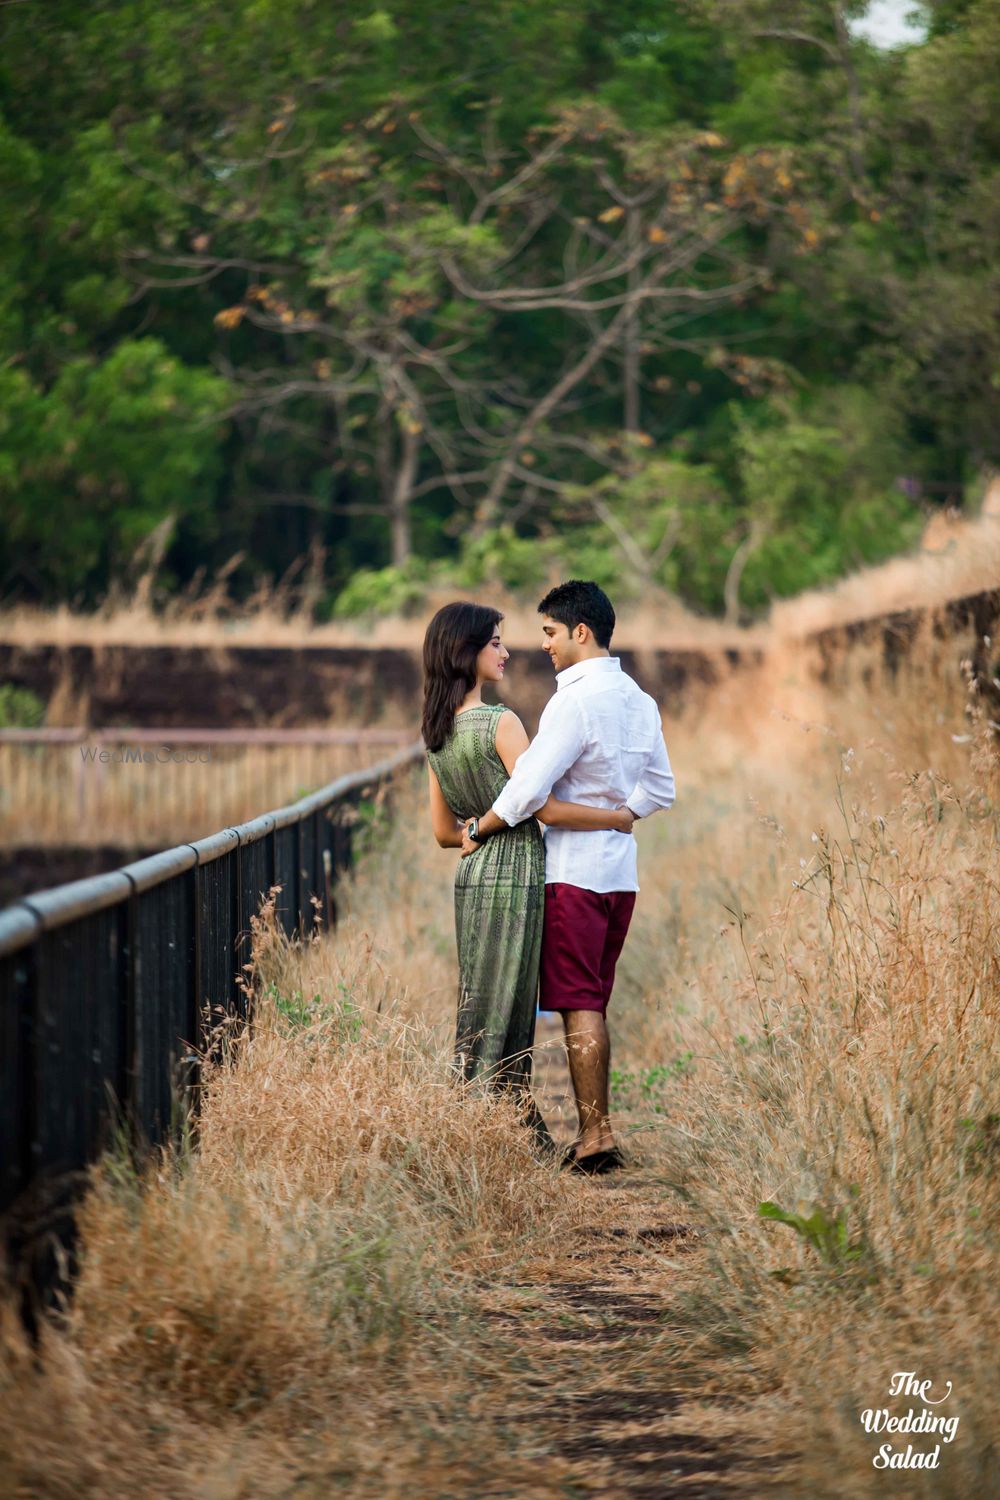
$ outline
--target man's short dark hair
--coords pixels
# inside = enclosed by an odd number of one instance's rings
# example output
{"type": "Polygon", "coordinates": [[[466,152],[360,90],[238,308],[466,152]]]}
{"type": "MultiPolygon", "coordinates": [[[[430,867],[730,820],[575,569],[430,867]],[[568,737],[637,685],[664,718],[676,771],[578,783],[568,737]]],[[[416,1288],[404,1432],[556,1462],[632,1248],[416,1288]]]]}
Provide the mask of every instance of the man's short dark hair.
{"type": "Polygon", "coordinates": [[[538,604],[538,612],[564,625],[571,633],[581,622],[590,628],[599,647],[608,649],[616,622],[615,612],[609,598],[594,581],[569,580],[552,589],[538,604]]]}

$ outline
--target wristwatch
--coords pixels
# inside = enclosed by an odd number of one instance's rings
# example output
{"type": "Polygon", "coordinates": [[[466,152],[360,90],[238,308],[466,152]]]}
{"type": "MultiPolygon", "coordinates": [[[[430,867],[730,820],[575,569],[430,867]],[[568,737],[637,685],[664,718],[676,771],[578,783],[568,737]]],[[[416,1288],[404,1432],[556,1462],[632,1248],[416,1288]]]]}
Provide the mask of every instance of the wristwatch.
{"type": "Polygon", "coordinates": [[[467,829],[469,838],[475,842],[480,843],[485,841],[486,836],[479,833],[479,821],[478,817],[474,817],[469,822],[467,829]]]}

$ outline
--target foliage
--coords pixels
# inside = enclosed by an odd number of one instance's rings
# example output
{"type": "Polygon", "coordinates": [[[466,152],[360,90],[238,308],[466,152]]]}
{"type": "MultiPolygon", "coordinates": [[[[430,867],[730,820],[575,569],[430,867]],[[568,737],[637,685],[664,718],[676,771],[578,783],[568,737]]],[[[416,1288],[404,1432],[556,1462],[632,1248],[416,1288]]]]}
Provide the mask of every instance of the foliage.
{"type": "Polygon", "coordinates": [[[740,539],[740,505],[711,465],[690,463],[678,458],[654,456],[632,473],[603,481],[581,496],[602,522],[589,528],[594,568],[604,573],[620,593],[634,596],[651,587],[663,588],[696,608],[719,611],[723,603],[725,579],[734,547],[740,539]]]}
{"type": "Polygon", "coordinates": [[[229,582],[238,596],[322,546],[337,615],[406,611],[439,576],[533,592],[554,571],[588,572],[624,598],[663,588],[706,610],[747,610],[908,544],[928,502],[960,496],[977,470],[998,460],[995,406],[999,335],[983,311],[997,300],[996,76],[1000,22],[989,0],[931,6],[927,42],[884,54],[850,34],[862,0],[817,9],[802,0],[641,0],[597,11],[526,0],[449,8],[446,25],[413,0],[348,19],[308,0],[234,0],[223,16],[212,0],[146,7],[140,33],[124,0],[5,8],[0,68],[0,590],[44,601],[101,598],[156,529],[172,518],[172,540],[158,566],[161,595],[240,555],[229,582]]]}
{"type": "Polygon", "coordinates": [[[98,576],[117,577],[141,542],[169,516],[199,517],[200,510],[211,505],[222,474],[220,415],[225,396],[224,383],[210,370],[184,367],[156,338],[121,341],[102,361],[86,356],[69,359],[48,391],[33,382],[23,370],[0,368],[0,515],[4,522],[0,554],[5,564],[47,578],[67,592],[98,576]]]}
{"type": "Polygon", "coordinates": [[[869,1256],[870,1252],[863,1238],[851,1237],[849,1230],[849,1212],[844,1208],[833,1214],[818,1205],[806,1205],[802,1212],[787,1211],[769,1199],[759,1204],[758,1213],[760,1217],[787,1225],[816,1253],[824,1265],[834,1270],[841,1270],[856,1262],[869,1256]]]}
{"type": "Polygon", "coordinates": [[[921,520],[896,482],[904,461],[899,419],[893,423],[883,407],[860,388],[842,387],[803,409],[803,404],[736,416],[736,448],[748,513],[757,522],[761,539],[747,560],[742,598],[751,605],[826,583],[853,568],[881,561],[914,541],[921,520]]]}
{"type": "Polygon", "coordinates": [[[412,559],[406,567],[399,568],[391,566],[379,569],[362,569],[354,574],[332,603],[332,617],[339,619],[369,619],[382,615],[405,615],[419,605],[423,598],[427,580],[427,568],[416,559],[412,559]]]}
{"type": "Polygon", "coordinates": [[[310,1041],[315,1028],[322,1027],[324,1042],[333,1041],[336,1045],[345,1046],[357,1041],[361,1035],[362,1013],[351,997],[349,988],[342,979],[337,985],[336,996],[331,1000],[325,1000],[323,995],[317,991],[310,999],[304,999],[301,990],[297,989],[286,996],[272,980],[265,988],[265,1003],[273,1005],[275,1012],[286,1024],[292,1034],[302,1034],[302,1041],[310,1041]]]}
{"type": "Polygon", "coordinates": [[[547,573],[547,563],[552,550],[551,545],[517,534],[510,525],[485,530],[482,535],[467,537],[462,546],[457,564],[451,574],[459,588],[479,590],[489,585],[497,585],[516,593],[537,594],[542,591],[547,573]]]}
{"type": "Polygon", "coordinates": [[[0,683],[0,728],[36,728],[41,726],[45,720],[46,705],[32,690],[9,683],[0,683]]]}
{"type": "Polygon", "coordinates": [[[693,1071],[694,1054],[687,1049],[669,1064],[640,1069],[635,1072],[627,1070],[611,1070],[610,1081],[615,1106],[628,1110],[639,1109],[659,1115],[667,1113],[670,1107],[669,1098],[670,1085],[680,1079],[687,1078],[693,1071]]]}

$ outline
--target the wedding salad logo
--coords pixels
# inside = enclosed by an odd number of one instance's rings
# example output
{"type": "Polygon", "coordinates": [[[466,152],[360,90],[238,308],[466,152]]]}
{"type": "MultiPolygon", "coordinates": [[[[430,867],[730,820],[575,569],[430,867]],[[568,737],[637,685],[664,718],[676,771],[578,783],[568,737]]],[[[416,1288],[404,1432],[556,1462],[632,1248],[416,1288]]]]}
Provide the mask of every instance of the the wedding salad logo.
{"type": "Polygon", "coordinates": [[[958,1415],[946,1415],[933,1410],[948,1400],[952,1393],[952,1382],[948,1380],[944,1394],[935,1398],[930,1394],[933,1382],[929,1379],[918,1379],[916,1372],[900,1372],[892,1373],[889,1390],[890,1398],[904,1399],[921,1403],[896,1416],[886,1407],[865,1409],[861,1414],[861,1421],[866,1433],[871,1435],[890,1434],[897,1438],[897,1444],[890,1441],[882,1443],[872,1461],[876,1469],[933,1469],[939,1466],[942,1444],[954,1441],[960,1419],[958,1415]],[[898,1442],[898,1436],[908,1439],[912,1435],[939,1437],[934,1448],[916,1447],[908,1440],[904,1446],[898,1442]]]}

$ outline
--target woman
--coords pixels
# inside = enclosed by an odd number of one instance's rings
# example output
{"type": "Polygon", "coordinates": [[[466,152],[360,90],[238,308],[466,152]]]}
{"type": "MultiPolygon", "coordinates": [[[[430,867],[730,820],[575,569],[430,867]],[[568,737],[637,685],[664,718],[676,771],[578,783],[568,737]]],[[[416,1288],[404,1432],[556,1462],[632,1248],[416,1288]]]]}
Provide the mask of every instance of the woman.
{"type": "MultiPolygon", "coordinates": [[[[459,965],[459,987],[455,1068],[465,1078],[520,1091],[529,1123],[546,1149],[555,1148],[530,1093],[531,1049],[534,1036],[544,900],[544,855],[542,834],[534,817],[491,836],[476,854],[459,862],[455,882],[455,907],[459,965]]],[[[461,847],[463,823],[492,804],[530,741],[517,715],[503,706],[482,703],[482,684],[502,682],[509,653],[499,637],[500,611],[459,601],[442,607],[430,622],[424,639],[424,696],[422,732],[428,755],[432,828],[441,848],[461,847]]],[[[565,803],[551,796],[535,817],[545,824],[575,829],[631,831],[631,817],[622,811],[565,803]]]]}

